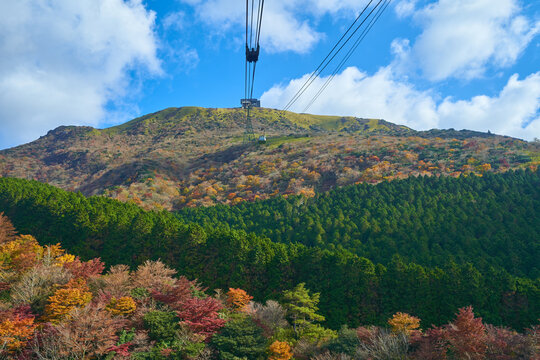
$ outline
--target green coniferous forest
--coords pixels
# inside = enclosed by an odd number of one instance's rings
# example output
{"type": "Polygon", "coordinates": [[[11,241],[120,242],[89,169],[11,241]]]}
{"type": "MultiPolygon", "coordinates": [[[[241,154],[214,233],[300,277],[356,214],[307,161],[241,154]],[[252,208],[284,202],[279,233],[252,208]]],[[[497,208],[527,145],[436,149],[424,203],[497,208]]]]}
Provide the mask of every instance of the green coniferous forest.
{"type": "Polygon", "coordinates": [[[220,207],[186,211],[176,216],[167,212],[147,212],[134,205],[99,197],[86,197],[34,181],[0,178],[0,211],[4,211],[21,233],[33,235],[43,244],[60,242],[63,247],[85,260],[100,256],[107,265],[128,264],[134,268],[148,259],[160,259],[188,277],[214,288],[242,287],[259,301],[276,296],[300,283],[321,294],[319,306],[328,327],[337,328],[343,324],[382,324],[397,311],[406,312],[422,318],[425,324],[442,324],[452,319],[457,308],[472,305],[476,313],[490,323],[522,329],[536,322],[540,311],[538,260],[540,172],[517,171],[481,177],[441,178],[415,178],[372,186],[357,185],[319,195],[312,199],[293,197],[233,207],[220,207]]]}
{"type": "Polygon", "coordinates": [[[243,203],[232,207],[221,205],[210,207],[185,208],[178,213],[179,218],[187,222],[195,222],[209,227],[224,226],[256,233],[281,243],[301,243],[309,247],[320,247],[332,250],[343,248],[377,263],[388,264],[397,253],[405,260],[428,266],[440,266],[452,261],[461,264],[469,262],[484,271],[491,266],[501,267],[513,275],[535,278],[540,277],[540,181],[537,173],[518,171],[502,175],[486,174],[482,177],[472,176],[456,178],[448,177],[411,177],[402,181],[388,181],[375,186],[363,184],[341,188],[308,199],[297,196],[287,198],[281,197],[261,202],[243,203]]]}

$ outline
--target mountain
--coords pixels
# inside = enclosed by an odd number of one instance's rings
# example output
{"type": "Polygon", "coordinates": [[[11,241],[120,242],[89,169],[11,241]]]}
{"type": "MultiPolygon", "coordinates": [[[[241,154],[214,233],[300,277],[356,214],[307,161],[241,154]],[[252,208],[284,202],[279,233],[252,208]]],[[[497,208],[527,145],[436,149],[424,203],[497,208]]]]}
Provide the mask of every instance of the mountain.
{"type": "Polygon", "coordinates": [[[502,136],[471,131],[440,130],[418,131],[382,120],[300,114],[262,108],[255,109],[253,115],[255,132],[267,134],[268,140],[264,145],[244,144],[242,140],[245,117],[243,109],[209,109],[193,107],[167,109],[132,120],[122,125],[100,130],[89,127],[62,126],[33,142],[0,152],[0,176],[33,179],[87,195],[100,194],[124,201],[131,201],[143,207],[171,210],[201,205],[232,204],[277,196],[302,194],[308,196],[340,186],[365,182],[370,183],[421,175],[441,175],[480,174],[527,167],[536,168],[540,162],[540,144],[502,136]]]}
{"type": "Polygon", "coordinates": [[[472,131],[438,130],[418,131],[377,119],[320,116],[256,109],[254,127],[269,137],[265,145],[242,142],[244,115],[241,109],[179,108],[157,112],[108,129],[85,127],[60,127],[31,143],[0,152],[0,343],[0,358],[26,358],[34,352],[44,357],[66,357],[87,356],[94,348],[96,358],[131,357],[141,359],[232,357],[242,358],[256,350],[262,356],[274,348],[293,349],[296,358],[334,358],[327,350],[358,355],[361,349],[384,349],[376,358],[407,357],[418,359],[468,356],[471,343],[487,357],[533,358],[538,351],[538,315],[540,311],[540,247],[540,156],[539,143],[472,131]],[[408,331],[400,345],[396,343],[398,327],[408,331]],[[258,303],[244,308],[252,298],[258,303]]]}

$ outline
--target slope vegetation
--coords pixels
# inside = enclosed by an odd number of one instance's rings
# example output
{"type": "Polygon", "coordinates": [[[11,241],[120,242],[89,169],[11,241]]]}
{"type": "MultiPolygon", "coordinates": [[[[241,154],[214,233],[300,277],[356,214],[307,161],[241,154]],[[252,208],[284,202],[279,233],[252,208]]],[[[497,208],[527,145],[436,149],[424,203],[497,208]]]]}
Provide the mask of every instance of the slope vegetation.
{"type": "Polygon", "coordinates": [[[191,359],[196,360],[211,359],[290,360],[293,356],[298,359],[354,358],[359,359],[405,359],[418,360],[456,358],[465,359],[474,353],[475,359],[536,359],[540,352],[537,326],[530,327],[521,334],[503,327],[487,324],[475,315],[471,307],[460,308],[453,322],[431,329],[417,317],[399,311],[389,319],[387,326],[361,326],[356,329],[342,327],[339,332],[320,325],[326,319],[317,310],[321,294],[312,292],[301,283],[293,289],[286,290],[264,304],[250,301],[254,298],[241,288],[218,289],[211,295],[196,280],[190,281],[159,261],[147,261],[131,271],[126,265],[117,265],[104,272],[105,264],[98,258],[84,261],[55,244],[42,246],[30,235],[17,235],[9,219],[0,213],[0,359],[121,359],[146,360],[191,359]]]}
{"type": "Polygon", "coordinates": [[[452,260],[462,264],[470,262],[481,268],[494,265],[520,276],[539,277],[540,237],[540,174],[518,171],[499,175],[487,174],[482,177],[472,176],[457,178],[412,177],[402,181],[385,182],[375,186],[364,184],[342,188],[308,198],[298,196],[229,206],[187,208],[177,213],[178,217],[187,222],[195,222],[208,227],[224,226],[265,236],[275,242],[288,243],[301,243],[310,247],[321,247],[329,249],[344,248],[356,254],[384,264],[389,263],[394,255],[400,255],[410,261],[429,266],[439,266],[452,260]]]}
{"type": "MultiPolygon", "coordinates": [[[[398,311],[414,314],[429,324],[440,324],[450,321],[457,308],[470,305],[488,322],[506,325],[520,330],[536,322],[540,307],[540,279],[512,275],[501,266],[505,259],[501,252],[490,253],[481,246],[472,247],[478,251],[485,251],[487,264],[480,266],[472,265],[479,253],[472,253],[468,262],[464,256],[462,263],[447,262],[438,266],[423,266],[413,261],[406,261],[396,256],[385,264],[377,264],[340,246],[333,249],[290,242],[276,243],[267,238],[224,227],[207,228],[182,222],[169,212],[147,212],[137,206],[99,197],[86,198],[80,193],[67,192],[35,181],[0,178],[0,211],[5,211],[20,232],[33,235],[43,244],[60,242],[66,249],[86,260],[99,256],[109,265],[125,263],[134,268],[148,259],[160,259],[190,278],[197,278],[212,288],[244,288],[258,300],[270,298],[303,282],[310,289],[321,293],[320,308],[328,326],[336,328],[345,323],[354,326],[361,324],[383,324],[393,314],[398,311]]],[[[482,182],[516,181],[527,189],[537,188],[539,173],[519,172],[514,181],[510,175],[478,178],[474,181],[459,179],[454,183],[441,179],[432,179],[433,183],[441,182],[440,188],[465,182],[464,188],[470,185],[483,186],[482,182]]],[[[514,253],[521,254],[537,251],[535,237],[529,240],[516,242],[514,253]]],[[[517,266],[525,274],[532,274],[525,261],[517,266]]],[[[438,197],[419,197],[421,203],[436,202],[438,197]]],[[[422,227],[414,230],[422,242],[422,227]]],[[[467,247],[458,241],[448,247],[467,247]]],[[[538,191],[530,194],[538,204],[538,191]]],[[[509,216],[515,208],[509,208],[502,216],[509,216]]],[[[356,185],[358,192],[364,191],[365,187],[356,185]]],[[[396,242],[398,253],[402,244],[396,242]]],[[[392,200],[389,192],[386,201],[392,200]]],[[[524,202],[524,209],[531,205],[524,202]]],[[[537,206],[533,215],[538,216],[537,206]]]]}
{"type": "Polygon", "coordinates": [[[484,133],[448,130],[417,131],[382,120],[300,114],[261,108],[254,112],[256,133],[266,133],[269,140],[264,146],[242,144],[244,113],[241,109],[211,109],[185,107],[167,109],[135,119],[122,125],[102,130],[85,127],[59,127],[34,142],[16,148],[0,151],[0,176],[39,180],[69,190],[80,191],[87,196],[101,194],[123,201],[129,201],[149,209],[178,209],[186,207],[231,204],[284,195],[302,194],[308,196],[340,186],[362,183],[378,183],[382,181],[420,175],[438,175],[481,174],[528,167],[536,168],[540,162],[540,144],[484,133]]]}

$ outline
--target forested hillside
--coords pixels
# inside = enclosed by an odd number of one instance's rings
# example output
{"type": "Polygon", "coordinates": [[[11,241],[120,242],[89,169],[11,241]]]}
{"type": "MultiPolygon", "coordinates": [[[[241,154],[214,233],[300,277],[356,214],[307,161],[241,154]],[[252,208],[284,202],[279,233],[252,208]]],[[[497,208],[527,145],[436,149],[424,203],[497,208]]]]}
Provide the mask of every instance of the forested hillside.
{"type": "Polygon", "coordinates": [[[516,171],[499,175],[487,174],[482,177],[472,176],[456,178],[448,177],[414,177],[399,181],[384,182],[376,186],[364,184],[347,187],[316,195],[312,199],[299,196],[228,206],[203,207],[184,209],[177,216],[186,222],[193,222],[212,227],[220,226],[252,232],[265,236],[276,242],[287,243],[301,243],[307,246],[331,249],[344,248],[362,257],[368,258],[376,263],[388,264],[397,253],[406,260],[428,266],[440,266],[451,261],[463,264],[469,262],[484,270],[491,266],[502,267],[514,275],[538,278],[540,274],[540,182],[539,172],[516,171]]]}
{"type": "Polygon", "coordinates": [[[88,196],[100,194],[126,202],[132,202],[147,209],[172,209],[220,204],[235,204],[286,195],[313,195],[333,188],[360,183],[376,184],[383,181],[421,175],[440,175],[457,177],[461,174],[476,174],[499,173],[514,169],[527,168],[536,169],[540,163],[540,143],[472,131],[439,130],[417,131],[379,119],[309,115],[259,108],[253,111],[255,132],[267,134],[267,144],[246,144],[242,143],[245,115],[243,109],[212,109],[185,107],[167,109],[135,119],[124,124],[106,129],[66,126],[55,129],[36,141],[14,148],[0,151],[0,176],[39,180],[68,190],[79,191],[88,196]]]}
{"type": "Polygon", "coordinates": [[[190,280],[158,261],[146,261],[133,269],[121,264],[104,271],[105,265],[99,258],[82,261],[79,257],[67,252],[58,244],[41,246],[31,235],[18,235],[9,219],[0,212],[0,359],[100,359],[164,360],[168,359],[215,360],[248,359],[252,360],[329,359],[356,360],[391,359],[432,360],[439,359],[536,359],[540,352],[539,325],[533,326],[521,333],[489,324],[475,314],[471,307],[460,308],[450,322],[439,327],[431,327],[418,317],[397,311],[381,326],[342,327],[337,332],[320,324],[325,320],[318,307],[321,295],[310,290],[302,283],[275,295],[264,303],[252,301],[253,297],[242,288],[217,289],[213,292],[207,290],[196,280],[190,280]]]}
{"type": "MultiPolygon", "coordinates": [[[[168,212],[146,212],[137,206],[99,197],[86,198],[80,193],[67,192],[35,181],[0,178],[0,211],[5,211],[20,231],[35,236],[41,244],[61,243],[64,248],[86,260],[100,256],[108,266],[125,263],[134,268],[149,259],[160,259],[191,279],[196,278],[212,288],[243,288],[261,302],[301,283],[313,291],[321,293],[319,306],[328,326],[335,329],[346,323],[353,327],[362,324],[383,324],[395,312],[402,311],[419,317],[428,324],[442,324],[452,319],[456,309],[470,305],[488,322],[522,329],[536,323],[540,309],[540,279],[510,274],[503,266],[505,255],[499,251],[493,251],[479,240],[470,248],[477,250],[470,257],[458,256],[459,262],[438,262],[437,266],[422,266],[410,254],[406,262],[396,256],[382,265],[357,255],[339,246],[334,248],[294,243],[278,243],[254,234],[222,227],[209,228],[184,223],[168,212]],[[482,250],[489,254],[484,263],[474,264],[482,250]]],[[[482,188],[481,181],[497,183],[512,181],[512,176],[530,195],[532,203],[523,200],[523,208],[511,204],[504,216],[509,216],[512,211],[532,210],[528,217],[538,217],[538,173],[528,171],[475,179],[417,179],[402,184],[413,184],[417,181],[427,181],[425,186],[437,186],[437,181],[449,185],[463,181],[465,185],[482,188]]],[[[516,241],[512,253],[533,256],[537,250],[537,237],[516,241]]],[[[532,274],[529,256],[526,261],[514,263],[518,273],[532,274]]],[[[437,199],[427,196],[418,201],[424,208],[437,199]]],[[[362,184],[342,191],[368,191],[362,184]]],[[[457,243],[447,246],[468,249],[469,245],[457,243]]],[[[423,231],[421,227],[414,230],[421,236],[423,231]]],[[[520,234],[521,229],[508,229],[520,234]]],[[[307,201],[297,197],[298,202],[307,201]]]]}

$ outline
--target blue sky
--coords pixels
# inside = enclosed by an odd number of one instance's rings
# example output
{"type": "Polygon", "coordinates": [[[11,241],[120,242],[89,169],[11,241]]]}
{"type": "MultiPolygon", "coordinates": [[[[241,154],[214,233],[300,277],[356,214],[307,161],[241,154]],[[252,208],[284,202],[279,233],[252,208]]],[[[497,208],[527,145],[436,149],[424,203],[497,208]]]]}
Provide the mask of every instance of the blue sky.
{"type": "MultiPolygon", "coordinates": [[[[111,126],[141,115],[167,108],[184,106],[237,107],[243,94],[244,78],[244,2],[239,0],[77,0],[3,0],[0,4],[0,149],[31,141],[60,125],[111,126]]],[[[441,128],[472,129],[514,136],[530,140],[540,136],[540,2],[519,0],[395,0],[328,88],[308,112],[312,113],[381,118],[418,129],[441,128]]],[[[255,81],[255,93],[265,107],[282,108],[314,69],[368,1],[364,0],[266,0],[261,39],[261,53],[255,81]]],[[[291,110],[300,112],[328,74],[324,73],[291,110]]]]}

